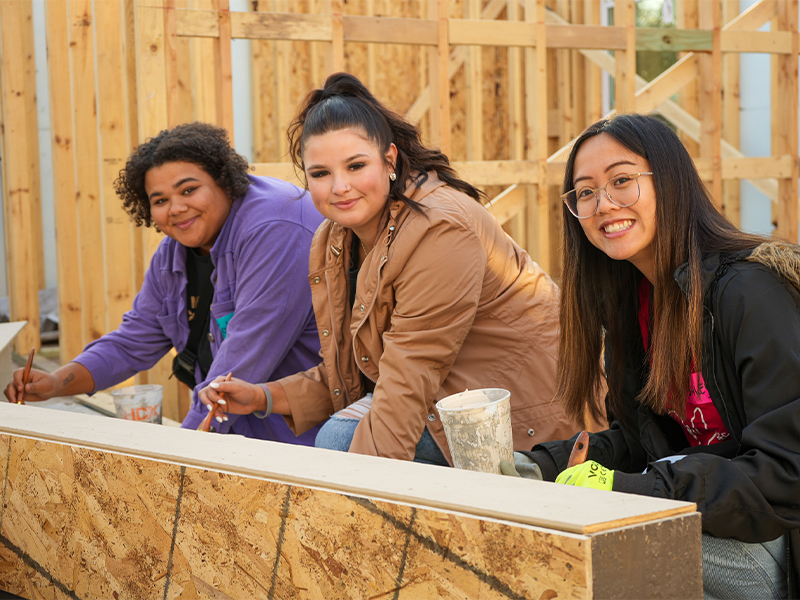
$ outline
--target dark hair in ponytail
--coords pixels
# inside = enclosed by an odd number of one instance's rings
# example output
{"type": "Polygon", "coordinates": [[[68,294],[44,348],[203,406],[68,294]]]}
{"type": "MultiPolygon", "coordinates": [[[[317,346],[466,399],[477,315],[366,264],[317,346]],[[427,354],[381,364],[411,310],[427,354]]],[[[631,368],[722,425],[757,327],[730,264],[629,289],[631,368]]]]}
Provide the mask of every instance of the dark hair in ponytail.
{"type": "Polygon", "coordinates": [[[418,129],[398,114],[390,110],[377,100],[359,79],[347,73],[337,73],[328,77],[323,88],[312,91],[306,98],[299,114],[290,125],[287,133],[293,162],[299,170],[304,171],[302,156],[305,144],[310,137],[348,128],[362,129],[369,140],[376,144],[383,156],[388,152],[390,145],[394,143],[398,151],[396,162],[393,166],[398,178],[390,183],[389,200],[403,201],[413,209],[420,210],[418,204],[402,194],[411,176],[422,176],[417,185],[421,185],[427,171],[436,171],[441,181],[478,201],[485,197],[484,193],[458,177],[445,154],[438,150],[428,148],[423,145],[418,129]]]}

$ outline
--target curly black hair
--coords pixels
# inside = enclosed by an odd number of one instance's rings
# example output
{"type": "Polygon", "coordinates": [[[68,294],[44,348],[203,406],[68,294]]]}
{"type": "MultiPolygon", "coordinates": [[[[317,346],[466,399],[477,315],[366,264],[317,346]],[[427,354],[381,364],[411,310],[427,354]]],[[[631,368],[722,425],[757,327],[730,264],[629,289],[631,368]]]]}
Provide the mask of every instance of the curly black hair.
{"type": "Polygon", "coordinates": [[[116,192],[122,200],[124,210],[129,214],[137,226],[151,227],[150,203],[145,187],[145,176],[150,169],[172,162],[189,162],[197,165],[209,174],[230,199],[235,199],[245,194],[250,184],[247,174],[249,167],[248,161],[231,147],[226,130],[206,123],[194,122],[176,126],[172,129],[162,131],[136,148],[129,157],[125,166],[114,183],[116,192]]]}

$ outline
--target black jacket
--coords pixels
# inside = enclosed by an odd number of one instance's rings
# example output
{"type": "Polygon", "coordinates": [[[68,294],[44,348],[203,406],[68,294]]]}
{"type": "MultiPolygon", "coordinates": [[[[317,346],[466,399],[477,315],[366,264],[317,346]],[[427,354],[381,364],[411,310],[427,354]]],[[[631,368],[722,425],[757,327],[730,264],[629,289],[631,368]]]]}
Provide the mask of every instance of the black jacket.
{"type": "MultiPolygon", "coordinates": [[[[643,387],[648,368],[642,343],[628,351],[623,387],[625,420],[613,422],[608,430],[591,435],[588,458],[616,471],[613,490],[695,502],[702,515],[703,530],[713,536],[762,543],[790,531],[792,583],[798,582],[800,564],[800,248],[786,244],[766,243],[754,250],[730,256],[708,255],[702,263],[705,306],[703,376],[709,393],[731,437],[713,446],[690,447],[681,427],[667,415],[659,415],[637,403],[635,397],[643,387]],[[673,455],[688,455],[677,462],[652,462],[673,455]]],[[[546,480],[553,480],[566,466],[573,440],[536,445],[530,454],[542,468],[546,480]]],[[[676,271],[675,280],[685,292],[689,283],[686,264],[676,271]]],[[[800,591],[794,584],[793,593],[800,591]]]]}

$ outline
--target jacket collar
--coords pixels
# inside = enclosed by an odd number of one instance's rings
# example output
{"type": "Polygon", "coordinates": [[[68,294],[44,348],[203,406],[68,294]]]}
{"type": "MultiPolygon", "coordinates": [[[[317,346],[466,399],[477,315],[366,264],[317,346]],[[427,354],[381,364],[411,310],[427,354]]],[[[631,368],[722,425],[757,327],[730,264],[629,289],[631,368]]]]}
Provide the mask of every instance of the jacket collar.
{"type": "MultiPolygon", "coordinates": [[[[730,254],[713,253],[704,256],[701,262],[701,285],[705,295],[713,284],[727,272],[729,266],[735,262],[746,259],[753,251],[751,250],[745,250],[730,254]]],[[[673,277],[680,288],[687,297],[690,295],[691,287],[691,278],[688,262],[679,266],[674,273],[673,277]]]]}

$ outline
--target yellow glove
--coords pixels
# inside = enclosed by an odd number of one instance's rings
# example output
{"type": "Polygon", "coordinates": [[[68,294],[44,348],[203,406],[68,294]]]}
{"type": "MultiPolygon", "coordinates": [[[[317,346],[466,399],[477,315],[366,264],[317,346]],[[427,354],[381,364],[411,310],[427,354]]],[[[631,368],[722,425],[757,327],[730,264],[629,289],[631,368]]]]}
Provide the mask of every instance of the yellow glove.
{"type": "Polygon", "coordinates": [[[590,460],[578,465],[567,469],[561,472],[556,479],[556,483],[585,487],[603,490],[611,491],[613,486],[614,471],[606,468],[594,461],[590,460]]]}

